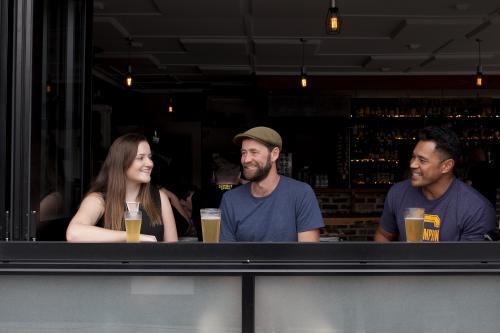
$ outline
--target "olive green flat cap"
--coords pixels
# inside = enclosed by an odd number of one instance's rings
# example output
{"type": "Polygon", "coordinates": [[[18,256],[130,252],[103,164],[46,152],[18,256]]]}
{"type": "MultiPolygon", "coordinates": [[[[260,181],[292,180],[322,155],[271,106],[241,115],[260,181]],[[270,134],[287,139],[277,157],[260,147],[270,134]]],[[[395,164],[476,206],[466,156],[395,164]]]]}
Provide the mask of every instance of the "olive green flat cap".
{"type": "Polygon", "coordinates": [[[278,132],[270,128],[260,126],[262,127],[255,127],[250,129],[245,132],[237,134],[233,139],[233,142],[238,145],[241,145],[241,142],[245,139],[253,139],[274,147],[278,147],[281,152],[282,148],[282,141],[281,137],[278,132]]]}

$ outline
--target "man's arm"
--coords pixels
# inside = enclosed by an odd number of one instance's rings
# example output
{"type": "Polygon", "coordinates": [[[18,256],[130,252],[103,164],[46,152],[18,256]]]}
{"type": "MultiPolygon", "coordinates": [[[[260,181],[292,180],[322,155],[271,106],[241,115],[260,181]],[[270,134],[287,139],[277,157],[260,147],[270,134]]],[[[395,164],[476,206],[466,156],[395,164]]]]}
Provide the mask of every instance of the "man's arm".
{"type": "Polygon", "coordinates": [[[320,238],[320,233],[319,229],[312,229],[314,230],[310,230],[298,233],[298,242],[319,242],[320,238]]]}
{"type": "Polygon", "coordinates": [[[394,241],[398,239],[398,234],[396,233],[392,233],[385,230],[381,227],[379,226],[376,231],[374,238],[374,241],[377,242],[382,242],[380,243],[394,241]]]}
{"type": "Polygon", "coordinates": [[[296,219],[298,242],[319,242],[320,238],[320,233],[319,228],[324,227],[324,222],[319,205],[318,200],[311,187],[307,186],[303,195],[296,209],[296,219]]]}
{"type": "Polygon", "coordinates": [[[492,205],[486,202],[480,207],[479,207],[467,217],[463,224],[463,226],[460,237],[460,241],[484,241],[484,235],[490,231],[496,229],[496,213],[492,205]]]}

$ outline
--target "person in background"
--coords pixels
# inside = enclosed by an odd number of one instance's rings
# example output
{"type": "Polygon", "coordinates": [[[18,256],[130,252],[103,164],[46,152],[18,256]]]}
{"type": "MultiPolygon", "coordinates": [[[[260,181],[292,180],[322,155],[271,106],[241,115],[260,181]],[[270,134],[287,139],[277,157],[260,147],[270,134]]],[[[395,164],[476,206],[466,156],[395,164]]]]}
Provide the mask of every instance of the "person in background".
{"type": "Polygon", "coordinates": [[[494,166],[489,163],[484,149],[480,147],[475,147],[470,154],[469,162],[470,166],[467,175],[467,184],[473,187],[492,203],[495,208],[496,204],[497,174],[494,166]]]}
{"type": "Polygon", "coordinates": [[[201,226],[200,208],[219,208],[224,193],[240,185],[240,176],[241,174],[239,166],[223,158],[217,160],[216,167],[213,177],[213,182],[191,195],[192,218],[197,234],[199,241],[203,241],[201,226]]]}
{"type": "Polygon", "coordinates": [[[453,171],[460,154],[460,143],[456,134],[448,128],[434,127],[426,127],[421,131],[410,162],[411,178],[393,185],[386,198],[380,224],[375,235],[375,241],[382,242],[406,239],[403,212],[405,208],[416,207],[425,208],[423,240],[432,242],[443,241],[479,241],[484,239],[484,235],[495,228],[495,211],[490,203],[478,192],[455,177],[453,171]]]}
{"type": "Polygon", "coordinates": [[[324,224],[317,199],[313,191],[309,185],[278,174],[277,163],[282,146],[281,136],[273,129],[266,127],[256,127],[235,136],[233,140],[236,144],[241,145],[241,161],[244,176],[249,182],[225,193],[222,198],[221,207],[221,241],[232,242],[237,241],[260,242],[318,242],[320,234],[319,230],[324,224]]]}
{"type": "Polygon", "coordinates": [[[183,189],[179,192],[179,197],[180,203],[186,213],[189,217],[191,220],[192,218],[193,207],[192,202],[192,198],[195,193],[199,191],[199,190],[194,184],[190,186],[183,189]]]}
{"type": "Polygon", "coordinates": [[[180,195],[178,196],[172,192],[164,188],[161,188],[161,191],[169,198],[175,220],[178,237],[193,236],[194,234],[194,228],[192,225],[191,216],[191,212],[192,208],[190,204],[191,198],[193,192],[189,193],[189,190],[185,190],[179,191],[180,195]]]}
{"type": "Polygon", "coordinates": [[[150,147],[145,137],[139,134],[126,134],[116,139],[111,146],[104,163],[90,190],[81,203],[80,207],[67,228],[66,237],[69,242],[126,242],[126,234],[124,227],[124,212],[126,208],[126,202],[139,202],[143,211],[140,241],[144,242],[167,241],[172,242],[177,240],[177,233],[171,206],[167,196],[156,188],[150,185],[151,173],[153,166],[150,147]]]}

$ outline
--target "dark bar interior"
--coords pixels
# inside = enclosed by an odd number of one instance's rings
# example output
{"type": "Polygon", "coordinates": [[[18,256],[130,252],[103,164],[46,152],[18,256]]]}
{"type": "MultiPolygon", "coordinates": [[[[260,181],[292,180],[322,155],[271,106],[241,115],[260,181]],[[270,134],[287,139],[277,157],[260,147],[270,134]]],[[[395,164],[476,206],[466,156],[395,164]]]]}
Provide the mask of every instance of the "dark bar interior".
{"type": "Polygon", "coordinates": [[[296,0],[191,0],[2,0],[0,4],[0,332],[221,332],[267,332],[498,332],[500,302],[497,293],[500,269],[500,43],[500,12],[497,1],[456,2],[441,0],[429,2],[353,0],[304,1],[296,0]],[[265,202],[276,192],[286,204],[272,207],[260,226],[278,226],[275,239],[255,242],[222,239],[249,228],[240,219],[255,202],[265,202]],[[223,208],[213,221],[216,245],[203,242],[202,208],[218,208],[224,192],[223,208]],[[453,134],[443,147],[435,138],[422,139],[422,129],[432,125],[457,134],[462,149],[457,153],[453,134]],[[130,132],[137,142],[112,151],[112,143],[130,132]],[[279,139],[267,128],[254,138],[246,131],[259,126],[275,129],[279,139]],[[294,216],[293,224],[277,223],[279,216],[294,216]],[[416,238],[410,238],[408,219],[414,221],[416,238]],[[247,189],[252,201],[234,197],[247,189]],[[126,233],[130,223],[139,229],[133,236],[126,233]],[[407,202],[417,191],[424,200],[407,202]],[[277,192],[281,179],[290,185],[277,192]],[[100,171],[110,179],[95,179],[100,171]],[[421,215],[406,216],[408,208],[421,215]],[[291,230],[286,241],[278,238],[291,230]]]}

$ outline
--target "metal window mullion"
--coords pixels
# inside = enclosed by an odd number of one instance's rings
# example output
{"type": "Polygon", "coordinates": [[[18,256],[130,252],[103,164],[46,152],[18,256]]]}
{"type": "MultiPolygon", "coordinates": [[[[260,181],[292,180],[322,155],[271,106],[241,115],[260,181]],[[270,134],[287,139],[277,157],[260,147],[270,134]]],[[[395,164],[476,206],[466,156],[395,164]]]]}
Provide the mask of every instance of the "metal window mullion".
{"type": "Polygon", "coordinates": [[[30,173],[31,155],[31,131],[32,97],[32,53],[33,31],[33,0],[20,0],[15,3],[13,19],[14,23],[13,56],[12,93],[13,109],[12,120],[12,133],[11,140],[12,144],[11,161],[11,200],[10,207],[12,226],[10,230],[12,240],[30,240],[31,208],[30,191],[31,177],[30,173]]]}
{"type": "Polygon", "coordinates": [[[243,273],[242,276],[242,333],[255,333],[255,273],[243,273]]]}

